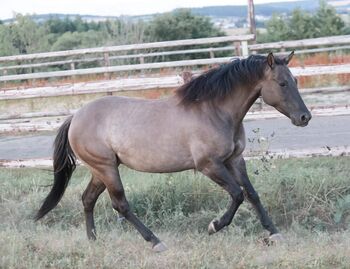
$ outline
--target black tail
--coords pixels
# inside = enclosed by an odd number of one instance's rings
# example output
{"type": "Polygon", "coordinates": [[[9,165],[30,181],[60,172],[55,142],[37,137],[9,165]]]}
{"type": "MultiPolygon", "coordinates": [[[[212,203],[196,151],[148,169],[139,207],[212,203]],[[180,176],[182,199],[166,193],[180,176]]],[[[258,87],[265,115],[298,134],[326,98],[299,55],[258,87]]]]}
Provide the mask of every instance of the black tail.
{"type": "Polygon", "coordinates": [[[53,186],[50,192],[44,201],[41,207],[35,216],[35,220],[38,220],[44,216],[56,206],[62,197],[73,172],[76,169],[75,156],[70,146],[68,139],[68,131],[71,123],[72,117],[69,117],[58,130],[58,133],[55,139],[54,144],[53,166],[54,170],[54,181],[53,186]]]}

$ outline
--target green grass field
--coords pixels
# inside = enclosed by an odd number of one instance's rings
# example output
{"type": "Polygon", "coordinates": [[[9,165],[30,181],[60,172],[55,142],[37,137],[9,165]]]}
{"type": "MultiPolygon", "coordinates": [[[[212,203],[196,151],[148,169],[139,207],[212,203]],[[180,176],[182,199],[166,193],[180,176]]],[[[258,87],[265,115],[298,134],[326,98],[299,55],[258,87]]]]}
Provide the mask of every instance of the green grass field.
{"type": "Polygon", "coordinates": [[[112,211],[108,195],[104,193],[97,202],[95,215],[98,237],[97,242],[89,242],[86,237],[81,195],[90,178],[89,172],[80,166],[75,173],[60,204],[41,221],[34,224],[32,217],[43,199],[49,191],[52,178],[51,172],[41,169],[0,169],[0,268],[349,268],[350,260],[350,157],[332,158],[320,158],[277,160],[262,159],[248,162],[248,168],[251,179],[270,215],[287,239],[285,243],[266,247],[262,239],[266,236],[249,204],[245,203],[240,207],[231,226],[210,237],[206,232],[208,223],[214,218],[223,214],[228,202],[228,195],[208,179],[192,171],[182,173],[158,175],[139,173],[122,167],[121,172],[127,196],[134,211],[169,247],[169,251],[159,254],[153,253],[149,244],[127,223],[118,221],[116,213],[112,211]]]}

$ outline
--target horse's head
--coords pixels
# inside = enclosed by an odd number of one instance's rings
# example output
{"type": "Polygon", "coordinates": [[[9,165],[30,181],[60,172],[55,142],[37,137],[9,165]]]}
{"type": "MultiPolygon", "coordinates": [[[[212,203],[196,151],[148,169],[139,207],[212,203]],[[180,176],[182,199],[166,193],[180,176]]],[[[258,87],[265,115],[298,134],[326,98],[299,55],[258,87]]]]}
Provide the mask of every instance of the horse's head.
{"type": "Polygon", "coordinates": [[[311,114],[305,105],[299,93],[297,86],[297,80],[292,74],[287,66],[294,54],[294,51],[290,55],[283,59],[274,57],[271,52],[267,57],[267,64],[264,79],[261,83],[261,94],[264,102],[274,107],[280,112],[290,118],[293,124],[297,126],[306,126],[311,118],[311,114]]]}

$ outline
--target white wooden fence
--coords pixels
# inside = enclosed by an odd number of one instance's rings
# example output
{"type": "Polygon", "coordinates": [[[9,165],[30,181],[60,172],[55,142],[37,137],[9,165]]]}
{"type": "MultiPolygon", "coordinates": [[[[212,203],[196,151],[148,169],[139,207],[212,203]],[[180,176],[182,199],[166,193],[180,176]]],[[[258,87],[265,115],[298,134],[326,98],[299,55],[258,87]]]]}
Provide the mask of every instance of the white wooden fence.
{"type": "MultiPolygon", "coordinates": [[[[144,64],[144,58],[147,57],[171,55],[190,53],[195,53],[199,50],[191,49],[187,50],[147,53],[147,50],[156,49],[182,47],[228,43],[234,43],[234,47],[235,55],[242,56],[248,56],[248,40],[254,40],[255,35],[242,35],[238,36],[228,36],[207,38],[180,40],[116,46],[73,50],[19,55],[0,57],[0,64],[2,63],[1,69],[4,75],[0,77],[0,81],[5,81],[69,76],[93,74],[105,73],[156,68],[211,64],[213,62],[210,58],[191,62],[187,61],[180,61],[175,64],[171,62],[153,63],[152,65],[144,64]],[[63,65],[70,64],[71,70],[53,72],[29,73],[18,75],[6,75],[9,70],[24,68],[31,70],[34,68],[57,65],[63,65]],[[140,64],[134,65],[130,67],[129,65],[111,66],[111,61],[118,59],[126,59],[128,58],[139,58],[140,64]],[[76,70],[75,63],[100,61],[103,60],[103,67],[76,70]],[[26,63],[24,61],[33,61],[51,59],[56,59],[52,62],[26,63]],[[85,58],[68,59],[64,59],[68,57],[83,57],[85,58]],[[96,54],[102,54],[103,57],[96,58],[96,54]],[[14,62],[20,62],[20,64],[10,65],[14,62]],[[61,57],[65,60],[56,60],[61,57]],[[110,56],[117,53],[118,55],[110,56]],[[138,51],[146,51],[141,53],[138,51]]],[[[214,48],[207,48],[203,50],[213,55],[214,48]]]]}
{"type": "MultiPolygon", "coordinates": [[[[108,93],[123,91],[129,91],[155,89],[173,89],[178,87],[183,84],[183,79],[177,75],[172,75],[172,76],[137,78],[123,78],[115,80],[106,80],[94,82],[84,82],[54,86],[38,87],[26,89],[20,89],[0,90],[0,100],[10,100],[34,98],[73,95],[85,94],[108,93]]],[[[341,64],[343,65],[331,66],[320,66],[298,67],[290,68],[294,76],[309,76],[327,74],[335,74],[350,73],[350,64],[341,64]]],[[[327,88],[327,92],[344,91],[344,89],[349,90],[350,86],[346,87],[327,88]]]]}
{"type": "Polygon", "coordinates": [[[276,42],[261,44],[254,44],[248,45],[248,41],[253,40],[255,35],[242,35],[240,36],[229,36],[208,38],[181,40],[127,45],[73,50],[41,53],[0,57],[0,71],[2,74],[0,77],[0,82],[17,80],[40,79],[85,75],[100,74],[105,74],[126,71],[147,70],[154,69],[219,64],[227,62],[234,56],[239,57],[241,56],[246,57],[250,52],[254,53],[263,50],[273,50],[298,49],[296,53],[308,53],[333,50],[350,49],[350,35],[317,38],[301,40],[276,42]],[[174,55],[193,54],[196,53],[208,53],[210,58],[191,60],[159,62],[145,63],[145,58],[174,55]],[[170,48],[203,45],[224,44],[233,43],[233,46],[212,47],[195,49],[192,48],[186,49],[167,51],[149,52],[147,50],[163,48],[170,48]],[[70,64],[70,70],[59,71],[37,72],[35,69],[52,66],[60,66],[70,64]],[[139,64],[117,65],[112,65],[113,61],[122,59],[138,59],[139,64]],[[80,69],[76,68],[76,63],[101,62],[103,63],[97,67],[80,69]],[[227,57],[215,58],[215,53],[220,51],[231,51],[231,57],[227,57]],[[25,70],[24,74],[7,74],[17,69],[25,70]],[[54,59],[54,61],[46,61],[49,59],[54,59]],[[319,46],[329,46],[325,48],[319,46]]]}

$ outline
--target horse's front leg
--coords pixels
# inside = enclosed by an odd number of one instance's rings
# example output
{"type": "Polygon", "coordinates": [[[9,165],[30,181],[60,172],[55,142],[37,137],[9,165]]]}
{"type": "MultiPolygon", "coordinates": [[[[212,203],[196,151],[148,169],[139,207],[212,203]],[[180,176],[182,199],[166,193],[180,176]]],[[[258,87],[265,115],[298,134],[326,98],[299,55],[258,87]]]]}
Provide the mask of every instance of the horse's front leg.
{"type": "Polygon", "coordinates": [[[224,227],[229,225],[231,223],[234,216],[238,208],[243,201],[244,197],[243,192],[240,187],[234,179],[232,175],[222,162],[213,160],[206,162],[206,165],[201,168],[200,171],[226,190],[230,195],[232,199],[229,208],[219,220],[214,220],[209,224],[208,231],[210,235],[220,230],[224,227]]]}
{"type": "Polygon", "coordinates": [[[246,196],[253,206],[258,216],[263,227],[270,232],[270,240],[272,241],[283,240],[282,236],[278,232],[271,219],[268,215],[260,200],[259,196],[252,185],[250,181],[247,173],[245,161],[242,156],[236,158],[229,161],[226,166],[240,185],[243,187],[245,196],[246,196]]]}

